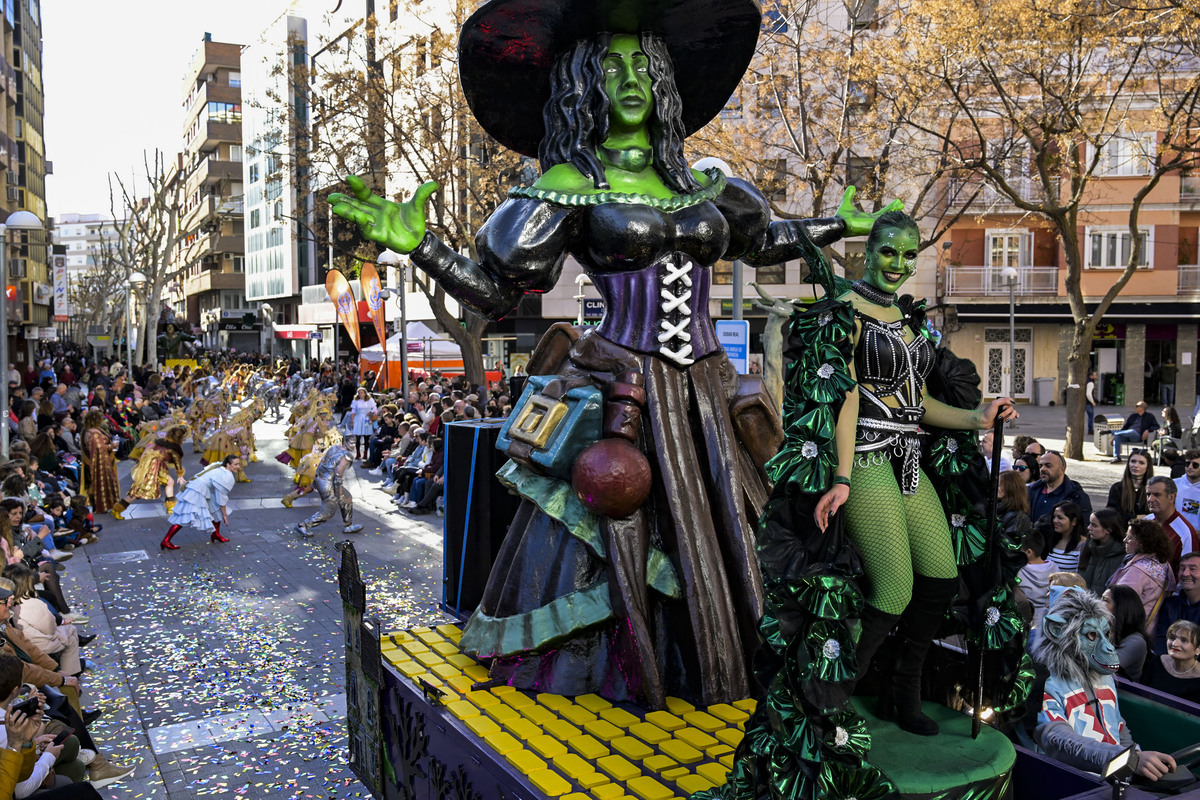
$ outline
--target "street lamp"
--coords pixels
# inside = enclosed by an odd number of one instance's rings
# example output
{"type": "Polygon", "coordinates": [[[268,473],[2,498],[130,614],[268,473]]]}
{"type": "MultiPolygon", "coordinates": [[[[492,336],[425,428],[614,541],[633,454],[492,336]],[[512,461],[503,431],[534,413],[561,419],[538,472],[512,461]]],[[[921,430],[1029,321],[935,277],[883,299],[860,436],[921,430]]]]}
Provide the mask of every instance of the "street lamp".
{"type": "Polygon", "coordinates": [[[1018,275],[1017,269],[1010,265],[1004,267],[1000,272],[1006,283],[1009,291],[1009,381],[1008,393],[1010,397],[1014,389],[1015,361],[1015,291],[1018,275]]]}
{"type": "Polygon", "coordinates": [[[133,295],[134,286],[146,283],[147,279],[143,273],[136,271],[128,275],[126,297],[126,325],[127,367],[132,377],[133,357],[132,329],[133,295]]]}
{"type": "Polygon", "coordinates": [[[0,381],[0,408],[5,416],[3,423],[0,427],[0,449],[7,455],[9,444],[9,429],[8,358],[8,332],[7,307],[8,301],[7,282],[9,278],[7,239],[7,230],[43,230],[43,223],[37,216],[27,210],[19,210],[9,215],[5,221],[0,224],[0,274],[3,278],[3,298],[0,302],[0,365],[4,371],[4,379],[0,381]]]}
{"type": "MultiPolygon", "coordinates": [[[[386,300],[393,291],[398,295],[400,310],[400,342],[402,377],[401,387],[402,391],[402,402],[406,408],[408,391],[408,373],[406,320],[406,294],[404,260],[401,255],[387,248],[378,257],[376,262],[387,267],[395,267],[399,272],[398,286],[393,289],[382,290],[381,294],[386,300]]],[[[383,345],[385,360],[387,343],[386,336],[383,345]]]]}

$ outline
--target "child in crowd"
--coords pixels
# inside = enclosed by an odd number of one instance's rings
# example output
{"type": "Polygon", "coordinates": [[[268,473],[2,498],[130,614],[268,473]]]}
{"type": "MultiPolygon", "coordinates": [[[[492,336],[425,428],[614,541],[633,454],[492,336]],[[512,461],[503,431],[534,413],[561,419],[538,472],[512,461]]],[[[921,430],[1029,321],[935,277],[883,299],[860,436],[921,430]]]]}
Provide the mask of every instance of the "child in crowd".
{"type": "Polygon", "coordinates": [[[1047,607],[1050,578],[1057,568],[1054,564],[1044,559],[1040,555],[1044,547],[1044,538],[1038,530],[1032,529],[1026,533],[1021,546],[1027,557],[1029,563],[1019,571],[1020,589],[1032,607],[1033,615],[1031,627],[1031,639],[1035,636],[1047,607]]]}
{"type": "Polygon", "coordinates": [[[98,534],[103,527],[94,523],[93,513],[84,495],[76,495],[71,498],[69,506],[64,516],[64,522],[66,527],[77,533],[79,537],[79,542],[86,544],[99,541],[98,534]]]}

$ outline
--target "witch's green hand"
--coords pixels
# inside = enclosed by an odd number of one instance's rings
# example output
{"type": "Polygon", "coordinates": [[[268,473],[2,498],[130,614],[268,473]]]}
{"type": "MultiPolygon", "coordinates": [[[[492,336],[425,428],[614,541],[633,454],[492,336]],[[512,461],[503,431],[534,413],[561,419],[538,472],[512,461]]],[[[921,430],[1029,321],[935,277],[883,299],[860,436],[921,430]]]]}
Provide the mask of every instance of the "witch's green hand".
{"type": "Polygon", "coordinates": [[[411,200],[403,203],[394,203],[371,193],[360,178],[352,175],[345,179],[353,193],[353,197],[335,192],[328,197],[333,213],[358,225],[364,237],[372,241],[379,243],[400,254],[409,254],[421,243],[426,231],[425,205],[438,187],[437,181],[429,181],[420,186],[411,200]]]}
{"type": "Polygon", "coordinates": [[[849,186],[845,190],[841,204],[835,214],[846,223],[846,236],[859,236],[868,234],[877,218],[886,212],[903,209],[903,202],[898,199],[894,201],[877,213],[870,213],[858,211],[853,204],[853,200],[856,190],[854,186],[849,186]]]}

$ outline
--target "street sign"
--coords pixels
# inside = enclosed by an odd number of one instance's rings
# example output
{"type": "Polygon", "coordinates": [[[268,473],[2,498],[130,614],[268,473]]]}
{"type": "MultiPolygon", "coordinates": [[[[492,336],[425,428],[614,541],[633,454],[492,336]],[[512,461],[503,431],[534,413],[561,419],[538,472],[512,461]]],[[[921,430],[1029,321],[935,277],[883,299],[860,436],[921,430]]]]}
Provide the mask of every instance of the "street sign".
{"type": "Polygon", "coordinates": [[[595,298],[585,298],[583,301],[583,317],[585,320],[598,319],[604,317],[605,307],[603,299],[595,298]]]}
{"type": "Polygon", "coordinates": [[[718,320],[716,324],[716,330],[719,341],[736,371],[740,374],[747,374],[749,367],[749,322],[744,320],[718,320]]]}

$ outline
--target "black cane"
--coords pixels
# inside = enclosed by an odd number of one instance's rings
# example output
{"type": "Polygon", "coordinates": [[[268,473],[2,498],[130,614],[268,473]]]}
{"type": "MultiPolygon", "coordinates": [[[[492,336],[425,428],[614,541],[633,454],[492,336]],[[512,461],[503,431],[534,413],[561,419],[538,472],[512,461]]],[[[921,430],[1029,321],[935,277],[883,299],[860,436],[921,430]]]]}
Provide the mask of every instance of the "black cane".
{"type": "MultiPolygon", "coordinates": [[[[998,408],[993,429],[992,452],[990,474],[990,492],[987,505],[986,534],[986,577],[990,581],[995,571],[996,551],[995,540],[1000,468],[1000,455],[995,451],[1000,447],[1003,440],[1004,421],[1001,415],[1003,408],[998,408]]],[[[984,647],[982,643],[978,646],[976,655],[977,665],[977,686],[972,723],[972,738],[977,739],[981,731],[982,723],[984,680],[984,647]]]]}

